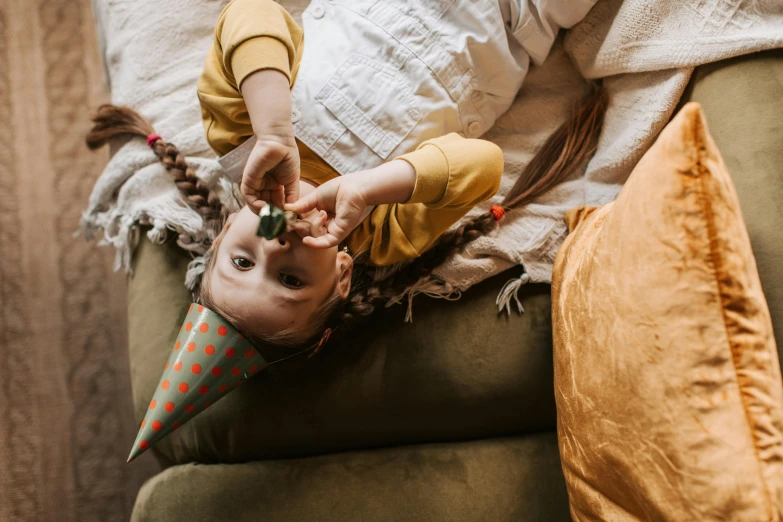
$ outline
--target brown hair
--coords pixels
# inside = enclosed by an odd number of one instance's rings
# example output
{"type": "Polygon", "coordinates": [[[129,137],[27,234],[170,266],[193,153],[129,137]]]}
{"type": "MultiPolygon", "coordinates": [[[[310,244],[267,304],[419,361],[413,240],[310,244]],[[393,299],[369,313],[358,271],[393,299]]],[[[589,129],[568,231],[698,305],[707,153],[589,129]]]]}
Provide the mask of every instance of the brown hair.
{"type": "MultiPolygon", "coordinates": [[[[459,251],[469,242],[492,231],[504,211],[527,204],[568,178],[593,154],[597,146],[607,102],[606,92],[600,87],[593,90],[589,97],[545,142],[532,159],[501,203],[490,211],[463,222],[458,227],[443,234],[434,245],[418,258],[402,265],[389,276],[378,280],[380,272],[370,267],[354,269],[350,294],[346,301],[334,295],[319,308],[307,332],[286,332],[271,339],[257,340],[266,344],[293,345],[304,345],[318,340],[325,328],[333,329],[342,324],[371,314],[377,304],[383,304],[396,297],[418,281],[430,277],[432,271],[449,257],[459,251]]],[[[189,205],[203,216],[206,226],[221,232],[228,214],[217,195],[198,179],[176,147],[157,136],[149,122],[130,108],[105,105],[100,107],[94,119],[94,127],[87,136],[87,144],[92,149],[98,148],[113,138],[125,135],[144,137],[176,183],[189,205]]],[[[211,306],[207,279],[200,291],[201,300],[206,306],[211,306]]],[[[215,236],[212,248],[218,247],[222,233],[215,236]]],[[[210,259],[207,265],[206,275],[214,262],[210,259]]]]}

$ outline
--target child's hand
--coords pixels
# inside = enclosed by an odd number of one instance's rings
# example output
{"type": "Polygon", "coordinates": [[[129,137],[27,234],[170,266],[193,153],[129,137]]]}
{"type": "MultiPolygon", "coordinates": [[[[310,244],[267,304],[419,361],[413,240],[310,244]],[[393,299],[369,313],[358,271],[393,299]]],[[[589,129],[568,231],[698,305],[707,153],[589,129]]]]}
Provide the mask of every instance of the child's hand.
{"type": "Polygon", "coordinates": [[[303,238],[303,244],[313,248],[327,248],[339,245],[361,221],[362,215],[367,205],[354,174],[339,177],[328,181],[294,203],[285,205],[286,210],[291,210],[300,215],[304,214],[315,209],[325,212],[326,222],[325,232],[317,237],[310,235],[303,238]]]}
{"type": "Polygon", "coordinates": [[[259,139],[253,147],[244,170],[240,189],[247,203],[254,212],[258,213],[267,202],[282,209],[285,202],[293,202],[298,200],[300,163],[298,150],[295,143],[290,144],[282,143],[273,139],[267,139],[263,141],[259,139]]]}
{"type": "Polygon", "coordinates": [[[360,224],[365,209],[371,205],[402,203],[410,199],[416,183],[416,171],[407,161],[395,160],[370,170],[348,174],[328,181],[294,203],[285,205],[286,210],[291,210],[301,215],[314,209],[327,212],[326,234],[316,237],[307,237],[302,240],[304,245],[315,248],[326,248],[336,246],[346,239],[353,229],[360,224]]]}
{"type": "Polygon", "coordinates": [[[300,162],[291,120],[290,86],[287,77],[279,71],[269,69],[255,72],[244,79],[241,86],[241,90],[257,141],[248,159],[241,182],[241,191],[251,209],[257,213],[268,202],[279,207],[297,200],[299,195],[300,162]]]}

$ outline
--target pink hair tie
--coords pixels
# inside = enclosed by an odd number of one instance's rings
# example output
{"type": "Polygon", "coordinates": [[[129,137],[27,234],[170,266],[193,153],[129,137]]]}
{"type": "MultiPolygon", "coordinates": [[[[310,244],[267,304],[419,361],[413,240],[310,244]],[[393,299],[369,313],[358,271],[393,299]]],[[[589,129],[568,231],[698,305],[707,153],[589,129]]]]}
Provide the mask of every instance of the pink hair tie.
{"type": "Polygon", "coordinates": [[[495,205],[490,208],[490,211],[496,221],[499,221],[504,217],[505,213],[505,209],[501,206],[495,205]]]}
{"type": "Polygon", "coordinates": [[[159,135],[155,134],[151,134],[146,137],[148,146],[152,148],[157,141],[162,139],[163,138],[159,135]]]}

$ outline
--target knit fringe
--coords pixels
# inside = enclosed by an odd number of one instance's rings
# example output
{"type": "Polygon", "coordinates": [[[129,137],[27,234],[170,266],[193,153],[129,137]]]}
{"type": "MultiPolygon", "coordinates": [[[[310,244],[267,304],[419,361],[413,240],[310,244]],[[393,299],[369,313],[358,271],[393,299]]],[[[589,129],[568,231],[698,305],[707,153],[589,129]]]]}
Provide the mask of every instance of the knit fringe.
{"type": "Polygon", "coordinates": [[[511,313],[511,303],[512,299],[515,301],[519,314],[524,313],[524,309],[519,298],[519,291],[523,285],[529,283],[531,279],[528,273],[524,272],[520,277],[508,280],[496,298],[496,305],[500,314],[505,310],[505,311],[509,317],[511,313]]]}
{"type": "MultiPolygon", "coordinates": [[[[408,287],[401,293],[388,301],[385,306],[389,307],[407,301],[407,309],[404,322],[409,323],[413,322],[413,299],[418,295],[425,295],[432,298],[443,299],[454,302],[462,297],[462,291],[446,281],[432,276],[427,276],[408,287]]],[[[506,312],[510,317],[512,299],[515,303],[519,314],[525,313],[519,297],[519,291],[523,286],[531,281],[530,275],[525,272],[520,277],[511,279],[503,286],[495,301],[499,313],[506,312]]]]}
{"type": "Polygon", "coordinates": [[[171,232],[176,233],[178,246],[201,257],[207,251],[210,239],[203,229],[203,221],[199,215],[177,201],[169,204],[157,204],[131,215],[115,212],[102,212],[91,210],[83,213],[76,236],[82,236],[90,241],[102,233],[103,237],[98,242],[98,246],[113,246],[116,251],[114,271],[125,270],[127,274],[132,274],[132,256],[137,244],[135,230],[140,226],[153,226],[146,234],[151,242],[161,244],[167,240],[171,232]]]}
{"type": "Polygon", "coordinates": [[[445,299],[449,301],[456,301],[461,297],[462,292],[450,284],[444,281],[431,276],[428,276],[420,279],[397,296],[391,299],[386,303],[386,307],[401,303],[407,299],[407,309],[405,319],[406,324],[413,322],[413,298],[418,295],[422,294],[432,298],[445,299]]]}

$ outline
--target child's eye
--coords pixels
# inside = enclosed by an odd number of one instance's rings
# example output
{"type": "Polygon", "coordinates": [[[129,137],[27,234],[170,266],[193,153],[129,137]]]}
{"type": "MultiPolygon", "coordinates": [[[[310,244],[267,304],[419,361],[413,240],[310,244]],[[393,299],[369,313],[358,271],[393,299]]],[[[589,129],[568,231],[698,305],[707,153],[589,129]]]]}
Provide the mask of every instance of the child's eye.
{"type": "Polygon", "coordinates": [[[287,274],[280,274],[280,280],[283,285],[287,287],[295,289],[303,286],[303,282],[294,276],[287,274]]]}
{"type": "Polygon", "coordinates": [[[235,257],[231,259],[233,264],[238,268],[242,270],[247,270],[253,267],[255,265],[251,261],[246,258],[242,257],[235,257]]]}

